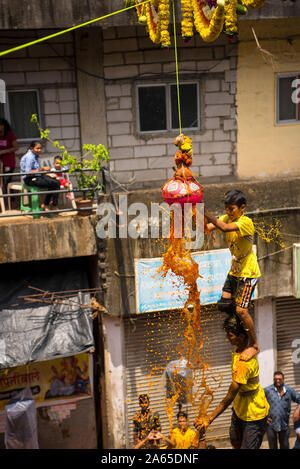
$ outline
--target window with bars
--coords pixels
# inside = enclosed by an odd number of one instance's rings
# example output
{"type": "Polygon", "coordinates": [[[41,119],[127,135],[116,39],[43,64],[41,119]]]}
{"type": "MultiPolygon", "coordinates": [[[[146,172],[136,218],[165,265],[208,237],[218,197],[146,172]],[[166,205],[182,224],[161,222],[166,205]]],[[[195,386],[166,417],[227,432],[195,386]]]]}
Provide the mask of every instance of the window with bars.
{"type": "MultiPolygon", "coordinates": [[[[168,131],[179,131],[179,121],[177,87],[176,84],[171,84],[149,85],[137,85],[138,127],[139,133],[160,133],[168,131]]],[[[179,85],[180,104],[181,126],[182,130],[200,130],[200,104],[199,83],[195,82],[190,82],[179,85]]]]}
{"type": "Polygon", "coordinates": [[[284,74],[277,75],[277,98],[276,102],[277,110],[276,115],[277,113],[277,124],[291,123],[300,122],[300,71],[299,73],[289,74],[284,74]]]}
{"type": "Polygon", "coordinates": [[[32,114],[41,115],[40,106],[39,90],[7,90],[5,103],[0,103],[0,117],[4,118],[9,122],[14,133],[19,141],[30,141],[34,139],[38,139],[40,135],[35,123],[31,123],[31,118],[32,114]]]}

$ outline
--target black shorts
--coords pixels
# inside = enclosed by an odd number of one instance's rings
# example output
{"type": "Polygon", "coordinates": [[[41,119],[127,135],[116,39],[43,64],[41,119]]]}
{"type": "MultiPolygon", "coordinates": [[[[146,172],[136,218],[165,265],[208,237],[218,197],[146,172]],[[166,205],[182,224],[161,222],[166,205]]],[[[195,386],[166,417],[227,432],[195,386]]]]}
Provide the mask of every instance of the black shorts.
{"type": "Polygon", "coordinates": [[[232,410],[232,416],[230,430],[230,440],[234,448],[239,449],[259,449],[262,443],[263,437],[266,431],[267,423],[267,416],[264,419],[252,421],[244,421],[238,418],[234,410],[232,410]]]}
{"type": "Polygon", "coordinates": [[[226,292],[231,293],[231,297],[235,299],[236,306],[240,306],[242,308],[247,309],[249,305],[251,298],[258,280],[258,278],[236,277],[228,274],[223,287],[223,291],[226,292]]]}

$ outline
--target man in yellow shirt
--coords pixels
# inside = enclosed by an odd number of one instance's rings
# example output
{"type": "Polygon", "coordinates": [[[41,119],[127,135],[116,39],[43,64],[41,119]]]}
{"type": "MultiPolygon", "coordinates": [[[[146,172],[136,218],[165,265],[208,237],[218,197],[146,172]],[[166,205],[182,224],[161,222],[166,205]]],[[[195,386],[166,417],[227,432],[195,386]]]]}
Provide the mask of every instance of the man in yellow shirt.
{"type": "Polygon", "coordinates": [[[188,449],[192,446],[196,436],[196,432],[188,426],[188,418],[185,412],[180,411],[177,415],[177,421],[178,427],[173,430],[170,435],[171,440],[173,445],[173,448],[178,449],[188,449]]]}
{"type": "Polygon", "coordinates": [[[225,321],[223,326],[230,343],[236,347],[232,356],[232,382],[225,397],[215,409],[205,418],[197,418],[194,424],[202,436],[209,425],[233,403],[233,410],[230,431],[230,437],[231,443],[234,449],[259,449],[267,426],[267,418],[269,410],[269,405],[263,389],[259,383],[259,368],[256,356],[247,361],[240,360],[240,356],[246,348],[248,341],[247,334],[237,316],[233,315],[228,317],[225,321]]]}
{"type": "Polygon", "coordinates": [[[257,341],[253,321],[248,311],[248,307],[258,279],[261,275],[256,255],[252,249],[254,242],[254,235],[255,231],[253,223],[251,219],[243,214],[246,207],[246,196],[240,191],[235,189],[227,192],[223,200],[225,204],[226,215],[217,218],[211,214],[205,209],[204,214],[209,223],[207,225],[208,230],[211,231],[216,228],[225,233],[227,243],[232,255],[232,261],[231,268],[223,287],[222,297],[218,303],[218,306],[221,311],[231,314],[236,313],[241,321],[243,326],[247,333],[249,342],[248,346],[241,356],[241,360],[249,360],[260,351],[257,341]]]}

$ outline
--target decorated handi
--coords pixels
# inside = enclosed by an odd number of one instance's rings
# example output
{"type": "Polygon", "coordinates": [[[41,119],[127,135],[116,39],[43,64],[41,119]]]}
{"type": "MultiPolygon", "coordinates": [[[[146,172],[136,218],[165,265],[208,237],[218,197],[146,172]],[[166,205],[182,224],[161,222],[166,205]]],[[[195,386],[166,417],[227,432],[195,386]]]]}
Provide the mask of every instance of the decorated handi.
{"type": "Polygon", "coordinates": [[[162,188],[162,194],[165,201],[167,204],[178,203],[183,206],[186,203],[190,203],[194,204],[202,202],[203,192],[202,187],[193,175],[190,169],[192,162],[193,155],[192,140],[182,134],[181,134],[175,138],[174,144],[180,149],[176,153],[175,158],[176,170],[174,175],[166,182],[162,188]]]}

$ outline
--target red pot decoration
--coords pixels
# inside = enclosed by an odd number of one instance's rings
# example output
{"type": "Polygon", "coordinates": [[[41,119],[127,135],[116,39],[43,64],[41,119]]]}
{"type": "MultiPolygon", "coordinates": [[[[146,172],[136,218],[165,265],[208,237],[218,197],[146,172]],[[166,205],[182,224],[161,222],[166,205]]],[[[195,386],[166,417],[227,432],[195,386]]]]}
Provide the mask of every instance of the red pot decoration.
{"type": "Polygon", "coordinates": [[[164,199],[166,203],[170,205],[174,203],[178,203],[182,205],[182,206],[186,203],[196,204],[201,202],[203,197],[203,193],[202,186],[192,177],[187,178],[189,179],[183,180],[175,176],[173,178],[166,182],[162,188],[162,194],[164,199]]]}
{"type": "Polygon", "coordinates": [[[192,140],[181,133],[175,140],[174,143],[179,149],[176,154],[174,160],[177,168],[173,177],[166,182],[162,188],[162,194],[164,199],[167,204],[179,203],[182,207],[186,203],[190,203],[194,205],[201,202],[203,197],[203,192],[202,187],[195,178],[189,168],[192,164],[192,158],[193,154],[192,145],[192,140]]]}

